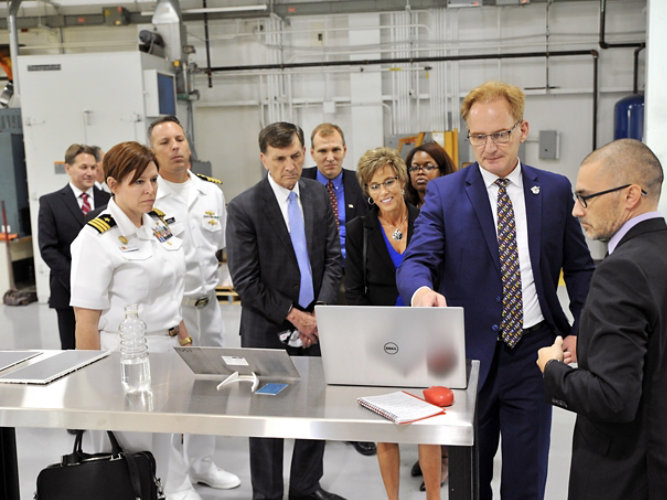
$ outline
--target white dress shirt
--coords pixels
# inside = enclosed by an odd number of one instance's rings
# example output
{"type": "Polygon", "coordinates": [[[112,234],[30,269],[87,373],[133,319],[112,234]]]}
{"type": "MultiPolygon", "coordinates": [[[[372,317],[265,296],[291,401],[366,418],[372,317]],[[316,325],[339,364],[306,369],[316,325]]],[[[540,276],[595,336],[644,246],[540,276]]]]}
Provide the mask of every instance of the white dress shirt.
{"type": "MultiPolygon", "coordinates": [[[[83,204],[83,200],[81,194],[85,191],[83,191],[78,188],[71,182],[69,184],[74,194],[80,209],[82,208],[83,204]]],[[[95,208],[94,197],[94,191],[93,186],[84,192],[88,195],[88,200],[90,207],[91,212],[95,208]]]]}
{"type": "Polygon", "coordinates": [[[268,177],[269,183],[273,191],[289,232],[290,228],[288,212],[289,195],[292,191],[296,193],[299,208],[303,217],[303,210],[301,201],[298,180],[297,182],[291,191],[279,185],[272,177],[269,172],[268,177]]]}
{"type": "MultiPolygon", "coordinates": [[[[512,203],[515,220],[516,234],[521,276],[523,304],[523,329],[529,328],[544,320],[539,303],[532,267],[529,250],[529,241],[521,164],[519,160],[515,169],[506,177],[509,181],[506,191],[512,203]]],[[[499,187],[495,182],[498,176],[479,167],[484,182],[486,186],[497,235],[497,200],[499,187]]]]}

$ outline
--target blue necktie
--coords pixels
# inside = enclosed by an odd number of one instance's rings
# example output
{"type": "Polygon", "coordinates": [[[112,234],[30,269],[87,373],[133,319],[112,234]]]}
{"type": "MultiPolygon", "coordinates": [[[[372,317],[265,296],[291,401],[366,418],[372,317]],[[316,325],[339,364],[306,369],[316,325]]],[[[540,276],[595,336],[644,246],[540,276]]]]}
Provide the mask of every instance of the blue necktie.
{"type": "Polygon", "coordinates": [[[314,296],[313,283],[308,254],[306,237],[303,216],[298,203],[296,193],[292,191],[289,195],[288,212],[288,216],[290,228],[290,236],[294,250],[296,255],[301,277],[299,297],[299,305],[305,309],[313,300],[314,296]]]}

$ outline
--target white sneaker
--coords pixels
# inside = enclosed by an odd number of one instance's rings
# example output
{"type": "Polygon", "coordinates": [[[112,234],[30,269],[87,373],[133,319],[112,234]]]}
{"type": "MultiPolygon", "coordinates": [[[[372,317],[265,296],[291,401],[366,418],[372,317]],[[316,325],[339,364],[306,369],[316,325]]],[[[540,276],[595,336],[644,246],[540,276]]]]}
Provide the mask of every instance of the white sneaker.
{"type": "Polygon", "coordinates": [[[190,487],[188,489],[166,495],[166,500],[202,500],[200,496],[194,488],[190,487]]]}
{"type": "Polygon", "coordinates": [[[236,475],[219,468],[216,464],[208,460],[202,472],[197,473],[193,470],[190,474],[191,482],[204,484],[212,488],[221,489],[232,489],[240,486],[241,482],[240,478],[236,475]]]}

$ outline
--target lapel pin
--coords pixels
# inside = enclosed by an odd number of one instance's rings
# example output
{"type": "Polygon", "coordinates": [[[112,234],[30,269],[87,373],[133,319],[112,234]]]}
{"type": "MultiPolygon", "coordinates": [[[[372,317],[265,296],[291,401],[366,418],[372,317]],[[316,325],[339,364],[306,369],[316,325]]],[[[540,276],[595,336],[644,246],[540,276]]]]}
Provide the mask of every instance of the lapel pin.
{"type": "Polygon", "coordinates": [[[121,235],[118,239],[124,245],[128,243],[128,241],[126,237],[121,235]]]}
{"type": "Polygon", "coordinates": [[[536,185],[531,188],[531,192],[535,195],[539,194],[540,192],[540,187],[536,185]]]}

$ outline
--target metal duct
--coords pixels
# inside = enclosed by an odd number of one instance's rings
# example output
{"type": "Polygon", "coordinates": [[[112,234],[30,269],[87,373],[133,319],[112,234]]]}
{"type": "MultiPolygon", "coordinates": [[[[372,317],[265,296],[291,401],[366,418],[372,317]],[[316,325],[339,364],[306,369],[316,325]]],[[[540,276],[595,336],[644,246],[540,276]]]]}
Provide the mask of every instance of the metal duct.
{"type": "Polygon", "coordinates": [[[151,22],[155,25],[157,30],[164,40],[166,47],[166,57],[171,61],[182,60],[186,59],[183,53],[183,47],[187,41],[187,37],[185,28],[182,17],[179,0],[158,0],[151,22]]]}

